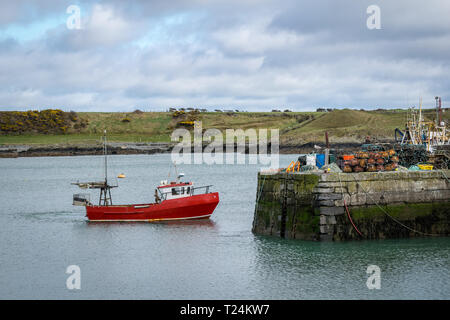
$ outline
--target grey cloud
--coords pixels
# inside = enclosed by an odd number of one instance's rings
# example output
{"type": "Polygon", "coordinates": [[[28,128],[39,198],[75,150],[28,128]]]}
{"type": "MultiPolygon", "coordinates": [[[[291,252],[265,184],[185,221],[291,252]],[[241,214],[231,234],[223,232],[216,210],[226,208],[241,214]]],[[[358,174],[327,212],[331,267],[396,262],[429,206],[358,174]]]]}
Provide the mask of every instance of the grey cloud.
{"type": "MultiPolygon", "coordinates": [[[[300,110],[311,110],[317,107],[401,107],[421,96],[432,105],[434,94],[443,96],[445,106],[450,94],[450,26],[447,17],[450,6],[433,0],[426,3],[417,1],[377,1],[381,8],[382,30],[367,30],[366,25],[366,8],[372,1],[259,1],[122,1],[82,2],[92,8],[102,8],[95,19],[91,15],[83,18],[85,28],[77,31],[69,30],[62,25],[49,30],[44,38],[24,43],[9,39],[0,42],[0,109],[22,108],[39,105],[56,105],[78,110],[133,110],[136,106],[161,110],[174,105],[231,107],[238,106],[249,110],[268,109],[278,105],[300,110]]],[[[56,10],[50,1],[39,10],[43,16],[52,14],[56,10]]],[[[15,14],[11,22],[24,23],[25,15],[15,14]]]]}
{"type": "Polygon", "coordinates": [[[70,4],[65,1],[55,0],[41,0],[37,1],[23,0],[16,0],[12,1],[2,1],[0,13],[0,28],[11,23],[27,25],[37,20],[44,19],[52,14],[64,12],[70,4]]]}

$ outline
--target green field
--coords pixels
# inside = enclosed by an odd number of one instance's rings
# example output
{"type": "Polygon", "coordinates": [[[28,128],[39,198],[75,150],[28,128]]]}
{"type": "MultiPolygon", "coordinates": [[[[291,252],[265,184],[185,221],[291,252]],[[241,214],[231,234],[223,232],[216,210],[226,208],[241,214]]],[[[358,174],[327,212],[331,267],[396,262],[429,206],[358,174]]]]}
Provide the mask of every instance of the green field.
{"type": "MultiPolygon", "coordinates": [[[[227,129],[258,129],[263,128],[280,130],[280,139],[282,144],[302,144],[308,142],[323,141],[325,132],[329,132],[330,142],[360,142],[367,136],[383,139],[393,139],[395,127],[403,130],[406,119],[406,110],[363,111],[344,109],[331,112],[252,112],[228,113],[207,112],[196,115],[196,120],[202,121],[203,129],[215,128],[223,131],[227,129]]],[[[119,113],[115,112],[96,112],[86,113],[80,112],[76,115],[81,119],[87,120],[88,125],[82,129],[74,130],[70,129],[66,134],[35,134],[29,133],[0,135],[0,144],[90,144],[98,142],[105,129],[107,130],[109,141],[124,142],[170,142],[170,136],[177,124],[182,118],[173,118],[172,113],[166,112],[119,113]]],[[[424,110],[425,119],[432,120],[435,115],[434,110],[424,110]]],[[[448,121],[449,117],[448,111],[443,117],[448,121]]]]}

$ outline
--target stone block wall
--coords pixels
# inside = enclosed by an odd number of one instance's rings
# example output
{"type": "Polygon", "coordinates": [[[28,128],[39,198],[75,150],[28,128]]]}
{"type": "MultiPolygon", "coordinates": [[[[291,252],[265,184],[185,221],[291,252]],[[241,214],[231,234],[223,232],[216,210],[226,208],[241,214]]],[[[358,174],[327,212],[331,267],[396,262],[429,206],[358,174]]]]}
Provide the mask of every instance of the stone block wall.
{"type": "Polygon", "coordinates": [[[450,235],[450,229],[450,170],[445,171],[423,171],[364,173],[325,173],[321,174],[311,173],[283,173],[272,175],[259,174],[253,228],[255,234],[279,236],[285,238],[313,240],[336,240],[393,238],[432,235],[450,235]],[[355,227],[360,231],[361,235],[356,231],[355,227]]]}

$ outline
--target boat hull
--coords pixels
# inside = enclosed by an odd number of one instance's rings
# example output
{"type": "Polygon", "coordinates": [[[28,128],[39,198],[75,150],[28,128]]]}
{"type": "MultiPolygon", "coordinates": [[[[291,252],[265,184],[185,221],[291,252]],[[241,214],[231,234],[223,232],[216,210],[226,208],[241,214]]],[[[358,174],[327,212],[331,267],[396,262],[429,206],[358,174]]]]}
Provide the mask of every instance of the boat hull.
{"type": "Polygon", "coordinates": [[[140,204],[128,205],[94,206],[86,206],[86,215],[89,221],[163,221],[193,219],[204,219],[210,217],[219,202],[219,196],[216,191],[215,193],[202,194],[181,198],[162,201],[161,203],[140,204]]]}

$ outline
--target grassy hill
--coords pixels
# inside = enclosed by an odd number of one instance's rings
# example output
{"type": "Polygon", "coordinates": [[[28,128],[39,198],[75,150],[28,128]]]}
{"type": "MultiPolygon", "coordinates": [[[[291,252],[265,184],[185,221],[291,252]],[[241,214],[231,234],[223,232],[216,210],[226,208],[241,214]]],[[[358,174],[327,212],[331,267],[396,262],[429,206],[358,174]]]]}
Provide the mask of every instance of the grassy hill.
{"type": "MultiPolygon", "coordinates": [[[[208,112],[196,114],[194,119],[202,121],[203,129],[215,128],[220,130],[231,129],[243,129],[278,128],[280,132],[280,139],[282,144],[302,144],[308,142],[323,141],[325,132],[329,132],[330,142],[360,142],[367,136],[375,137],[381,139],[393,139],[395,128],[403,129],[406,119],[406,110],[363,111],[344,109],[331,112],[251,112],[229,113],[208,112]]],[[[186,119],[188,115],[175,118],[171,112],[141,112],[123,113],[93,112],[89,113],[77,112],[79,113],[57,116],[63,119],[69,119],[59,123],[59,118],[51,121],[64,127],[63,131],[58,127],[48,129],[45,133],[30,126],[16,132],[8,132],[2,129],[0,136],[0,144],[80,144],[97,143],[104,130],[108,130],[108,140],[120,142],[170,142],[170,136],[180,120],[186,119]]],[[[16,120],[4,112],[0,112],[0,118],[9,117],[5,125],[15,125],[16,120]]],[[[427,119],[432,120],[435,116],[434,110],[425,110],[424,114],[427,119]]],[[[450,116],[448,111],[443,117],[448,121],[450,116]]]]}
{"type": "Polygon", "coordinates": [[[282,140],[286,143],[295,143],[299,140],[306,141],[323,141],[326,130],[329,134],[330,140],[336,142],[346,142],[361,141],[367,136],[383,139],[393,138],[395,128],[403,128],[406,118],[406,112],[371,112],[351,110],[338,110],[328,113],[323,114],[319,117],[301,127],[286,133],[282,140]]]}

